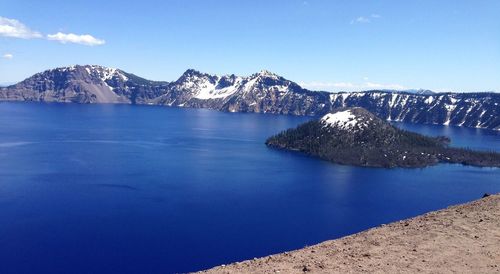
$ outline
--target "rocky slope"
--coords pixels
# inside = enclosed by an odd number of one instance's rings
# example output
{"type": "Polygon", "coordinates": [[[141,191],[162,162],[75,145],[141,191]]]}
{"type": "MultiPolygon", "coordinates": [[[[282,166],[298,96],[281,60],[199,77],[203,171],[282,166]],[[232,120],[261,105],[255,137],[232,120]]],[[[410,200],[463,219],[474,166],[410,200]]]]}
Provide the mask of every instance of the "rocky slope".
{"type": "Polygon", "coordinates": [[[500,154],[491,152],[475,152],[471,150],[447,147],[449,140],[445,137],[429,137],[399,129],[362,108],[348,108],[324,115],[321,119],[308,122],[301,125],[294,129],[290,129],[270,138],[266,142],[267,146],[283,149],[298,151],[340,164],[376,167],[423,167],[441,162],[456,163],[479,166],[493,166],[500,167],[500,154]]]}
{"type": "Polygon", "coordinates": [[[500,209],[500,195],[496,194],[465,204],[455,206],[445,209],[428,213],[417,217],[381,226],[353,235],[307,247],[302,249],[217,267],[199,273],[302,273],[306,272],[315,273],[500,273],[500,209]]]}
{"type": "Polygon", "coordinates": [[[383,119],[415,123],[452,125],[500,130],[500,93],[433,93],[429,91],[410,91],[406,92],[386,91],[370,91],[346,93],[333,93],[307,90],[295,83],[268,71],[264,71],[245,77],[232,75],[218,76],[202,73],[192,69],[188,70],[178,79],[172,82],[159,82],[147,80],[121,70],[92,65],[76,66],[58,68],[39,73],[15,85],[0,89],[0,100],[19,101],[69,102],[80,103],[114,103],[151,104],[182,107],[207,108],[232,112],[251,112],[302,115],[322,115],[340,107],[363,107],[383,119]]]}

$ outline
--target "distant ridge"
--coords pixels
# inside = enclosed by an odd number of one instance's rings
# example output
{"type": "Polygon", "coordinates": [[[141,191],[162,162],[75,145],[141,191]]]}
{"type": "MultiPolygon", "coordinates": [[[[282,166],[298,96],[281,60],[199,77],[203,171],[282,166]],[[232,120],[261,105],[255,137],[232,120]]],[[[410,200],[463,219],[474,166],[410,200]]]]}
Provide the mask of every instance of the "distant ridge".
{"type": "Polygon", "coordinates": [[[402,92],[412,93],[414,94],[429,95],[433,95],[437,93],[431,90],[421,89],[409,89],[407,90],[402,90],[402,92]]]}
{"type": "Polygon", "coordinates": [[[4,83],[0,83],[0,87],[7,87],[16,83],[8,82],[2,82],[4,83]]]}
{"type": "Polygon", "coordinates": [[[47,70],[36,74],[14,85],[0,89],[0,101],[30,101],[43,102],[144,104],[199,108],[207,108],[231,112],[247,112],[320,116],[340,107],[362,107],[384,120],[426,124],[449,125],[500,130],[500,93],[435,93],[429,90],[410,90],[404,91],[376,90],[356,92],[339,92],[335,93],[307,90],[297,84],[274,73],[264,70],[246,77],[231,75],[220,76],[203,73],[193,69],[188,69],[174,82],[148,80],[122,70],[96,65],[76,65],[47,70]]]}

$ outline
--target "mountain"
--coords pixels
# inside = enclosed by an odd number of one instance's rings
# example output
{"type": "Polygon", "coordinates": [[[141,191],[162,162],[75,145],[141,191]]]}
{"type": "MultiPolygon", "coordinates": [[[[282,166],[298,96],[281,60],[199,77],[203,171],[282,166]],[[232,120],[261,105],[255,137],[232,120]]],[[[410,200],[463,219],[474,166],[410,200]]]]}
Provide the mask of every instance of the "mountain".
{"type": "Polygon", "coordinates": [[[340,107],[363,107],[384,120],[428,124],[451,125],[500,130],[500,93],[434,93],[428,90],[386,91],[341,92],[335,93],[307,90],[295,83],[271,72],[265,70],[246,77],[232,75],[216,76],[190,69],[183,73],[180,78],[172,82],[151,81],[121,70],[94,65],[76,66],[57,68],[38,73],[20,83],[4,88],[0,88],[0,100],[9,101],[32,101],[55,102],[149,104],[182,107],[207,108],[231,112],[250,112],[299,115],[322,115],[340,107]]]}
{"type": "Polygon", "coordinates": [[[328,94],[310,91],[302,88],[295,83],[268,71],[262,71],[247,77],[240,77],[233,75],[219,77],[201,73],[193,70],[189,70],[176,81],[171,83],[169,92],[161,97],[155,103],[169,106],[174,105],[186,107],[208,108],[232,112],[254,112],[301,115],[314,115],[318,113],[323,113],[329,110],[330,105],[323,103],[329,100],[328,94]]]}
{"type": "Polygon", "coordinates": [[[491,152],[477,152],[465,149],[448,147],[449,139],[445,137],[429,137],[399,129],[362,108],[346,108],[324,115],[321,119],[308,122],[294,129],[290,129],[268,139],[265,144],[271,147],[301,152],[340,164],[376,167],[422,167],[436,164],[440,162],[457,163],[479,166],[493,166],[500,167],[500,154],[491,152]]]}
{"type": "Polygon", "coordinates": [[[430,95],[399,92],[370,91],[370,92],[335,93],[330,95],[333,108],[346,107],[362,107],[373,113],[384,120],[414,123],[429,124],[462,126],[476,128],[486,128],[496,130],[500,130],[500,93],[439,93],[430,95]]]}
{"type": "Polygon", "coordinates": [[[38,73],[27,79],[17,84],[8,87],[0,91],[0,100],[29,101],[58,102],[89,103],[144,103],[161,95],[164,90],[167,83],[150,81],[128,73],[118,69],[109,68],[101,66],[89,65],[81,66],[77,65],[75,66],[53,69],[38,73]]]}

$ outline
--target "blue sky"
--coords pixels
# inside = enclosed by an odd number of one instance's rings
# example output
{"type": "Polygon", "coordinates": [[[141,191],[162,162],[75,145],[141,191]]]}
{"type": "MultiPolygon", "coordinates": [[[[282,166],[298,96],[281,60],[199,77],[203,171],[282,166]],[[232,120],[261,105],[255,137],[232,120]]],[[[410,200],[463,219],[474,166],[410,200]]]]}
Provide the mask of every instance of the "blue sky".
{"type": "Polygon", "coordinates": [[[188,68],[194,68],[207,73],[249,75],[264,68],[313,89],[330,90],[355,90],[375,88],[423,88],[441,91],[500,91],[500,0],[421,0],[395,1],[373,0],[319,0],[189,1],[185,0],[165,1],[79,1],[0,0],[0,83],[16,82],[44,69],[75,64],[97,64],[119,68],[146,78],[156,80],[175,80],[188,68]]]}

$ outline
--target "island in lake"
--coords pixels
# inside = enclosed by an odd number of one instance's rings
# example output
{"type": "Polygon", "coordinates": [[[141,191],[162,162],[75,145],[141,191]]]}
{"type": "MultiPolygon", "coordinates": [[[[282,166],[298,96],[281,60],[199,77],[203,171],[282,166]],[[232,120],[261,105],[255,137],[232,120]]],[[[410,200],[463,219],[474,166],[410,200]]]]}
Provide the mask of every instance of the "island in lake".
{"type": "Polygon", "coordinates": [[[496,152],[476,151],[465,148],[449,147],[450,139],[446,137],[430,137],[400,129],[381,119],[362,108],[356,107],[340,109],[335,112],[326,114],[320,119],[305,123],[293,129],[289,129],[269,138],[265,144],[271,147],[301,152],[340,164],[373,167],[423,167],[440,163],[458,163],[466,165],[500,167],[500,154],[496,152]]]}

